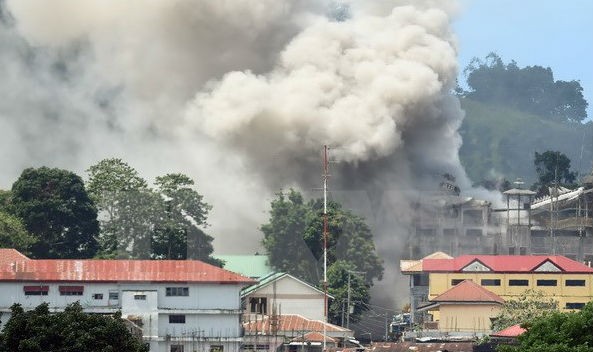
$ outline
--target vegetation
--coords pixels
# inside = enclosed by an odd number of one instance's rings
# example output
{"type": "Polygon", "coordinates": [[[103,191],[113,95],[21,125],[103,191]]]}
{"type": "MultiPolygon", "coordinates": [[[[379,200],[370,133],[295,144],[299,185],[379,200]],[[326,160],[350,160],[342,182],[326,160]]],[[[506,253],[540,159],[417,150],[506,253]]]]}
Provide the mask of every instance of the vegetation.
{"type": "Polygon", "coordinates": [[[11,214],[21,219],[29,233],[36,238],[30,247],[31,256],[35,258],[90,258],[97,252],[98,246],[96,238],[99,232],[99,225],[97,219],[97,211],[92,200],[88,196],[82,179],[70,171],[53,168],[42,167],[25,169],[12,187],[10,201],[7,207],[11,214]]]}
{"type": "Polygon", "coordinates": [[[470,91],[465,94],[468,98],[485,103],[503,104],[525,112],[537,115],[550,120],[580,122],[587,117],[586,109],[588,105],[582,94],[583,89],[578,81],[554,81],[552,69],[539,66],[529,66],[520,69],[514,61],[505,65],[501,58],[494,53],[490,53],[483,61],[475,57],[465,71],[470,91]]]}
{"type": "Polygon", "coordinates": [[[91,197],[96,201],[100,213],[101,233],[99,240],[101,246],[100,257],[170,259],[198,259],[217,265],[222,263],[210,256],[213,251],[212,242],[213,238],[203,231],[211,206],[203,201],[203,196],[193,189],[194,181],[184,174],[169,174],[155,178],[156,189],[151,189],[145,180],[141,178],[136,170],[120,159],[112,158],[103,160],[89,168],[88,186],[91,197]]]}
{"type": "Polygon", "coordinates": [[[469,176],[475,183],[484,185],[492,189],[496,188],[501,189],[505,179],[512,181],[519,177],[530,183],[537,182],[538,176],[533,165],[534,152],[542,153],[549,150],[559,151],[573,161],[572,166],[576,172],[582,175],[591,172],[593,156],[593,121],[586,124],[564,123],[550,120],[506,106],[480,102],[467,98],[461,98],[461,105],[467,114],[459,131],[464,141],[460,149],[460,159],[469,176]]]}
{"type": "Polygon", "coordinates": [[[1,211],[0,212],[0,248],[13,248],[26,255],[30,255],[29,250],[32,245],[36,242],[36,238],[30,234],[29,234],[20,218],[1,211]]]}
{"type": "Polygon", "coordinates": [[[574,312],[562,313],[555,311],[549,314],[535,318],[521,325],[528,330],[518,338],[519,343],[515,346],[510,346],[504,345],[499,346],[498,351],[505,352],[593,352],[593,306],[593,302],[589,302],[581,311],[574,312]]]}
{"type": "Polygon", "coordinates": [[[499,331],[511,326],[518,324],[525,324],[537,318],[545,316],[558,310],[558,302],[552,298],[546,296],[543,292],[534,290],[527,290],[515,299],[505,301],[501,310],[497,316],[493,318],[492,331],[499,331]]]}
{"type": "MultiPolygon", "coordinates": [[[[263,245],[267,252],[271,265],[277,270],[290,273],[309,282],[321,284],[323,277],[323,206],[321,200],[311,200],[306,202],[301,194],[293,189],[286,193],[280,192],[272,202],[269,222],[261,226],[261,230],[264,234],[263,245]]],[[[368,289],[374,279],[381,279],[383,271],[382,262],[376,253],[371,231],[364,219],[344,209],[338,203],[330,202],[328,206],[328,279],[329,293],[337,295],[330,309],[332,322],[339,322],[347,279],[347,270],[362,272],[364,278],[359,285],[357,278],[351,277],[351,289],[357,291],[353,295],[361,300],[355,308],[351,320],[356,321],[368,302],[368,289]]]]}
{"type": "Polygon", "coordinates": [[[74,303],[70,305],[62,312],[50,314],[47,302],[43,303],[33,310],[25,312],[19,304],[12,305],[11,310],[12,314],[0,335],[0,351],[21,352],[46,351],[77,352],[112,352],[119,351],[142,352],[148,351],[148,346],[132,335],[121,318],[121,313],[110,316],[84,313],[79,303],[74,303]]]}
{"type": "Polygon", "coordinates": [[[533,189],[538,191],[538,197],[548,193],[548,187],[554,184],[558,186],[571,187],[575,186],[574,182],[576,178],[576,173],[570,171],[571,161],[565,154],[557,151],[548,151],[541,153],[535,152],[534,160],[534,164],[538,177],[538,181],[534,184],[533,189]]]}

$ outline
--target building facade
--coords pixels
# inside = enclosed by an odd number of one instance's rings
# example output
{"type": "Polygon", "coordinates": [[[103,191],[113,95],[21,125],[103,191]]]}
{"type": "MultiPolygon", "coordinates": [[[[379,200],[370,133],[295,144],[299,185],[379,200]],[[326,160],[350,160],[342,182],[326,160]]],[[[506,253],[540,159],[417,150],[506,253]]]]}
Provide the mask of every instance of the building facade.
{"type": "Polygon", "coordinates": [[[540,291],[558,301],[560,310],[572,310],[582,308],[585,304],[593,299],[593,269],[586,265],[562,256],[510,255],[464,255],[453,258],[426,258],[411,266],[402,265],[402,273],[411,276],[410,282],[420,284],[423,291],[416,287],[415,292],[427,292],[426,297],[415,297],[420,301],[412,305],[412,313],[418,323],[422,322],[425,317],[416,307],[424,305],[465,280],[470,280],[499,296],[505,300],[514,299],[529,289],[540,291]]]}
{"type": "Polygon", "coordinates": [[[204,351],[209,352],[237,352],[241,349],[242,339],[240,292],[243,287],[253,283],[250,279],[196,260],[165,260],[161,261],[135,260],[36,260],[30,259],[11,249],[0,249],[0,305],[1,319],[4,324],[10,317],[10,305],[20,303],[24,309],[31,309],[46,301],[51,311],[62,311],[68,304],[79,301],[86,313],[112,314],[119,310],[125,319],[142,331],[142,338],[150,347],[150,351],[171,352],[204,351]]]}

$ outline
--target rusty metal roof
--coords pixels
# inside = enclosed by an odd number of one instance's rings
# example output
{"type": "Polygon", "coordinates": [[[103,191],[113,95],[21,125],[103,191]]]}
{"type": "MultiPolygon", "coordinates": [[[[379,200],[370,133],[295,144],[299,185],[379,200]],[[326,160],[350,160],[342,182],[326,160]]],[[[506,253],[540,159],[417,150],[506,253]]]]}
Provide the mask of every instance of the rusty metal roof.
{"type": "Polygon", "coordinates": [[[522,334],[526,332],[527,330],[521,327],[520,324],[516,324],[500,331],[494,333],[489,336],[496,337],[517,337],[522,334]]]}
{"type": "Polygon", "coordinates": [[[276,325],[275,330],[279,332],[282,331],[286,332],[295,331],[299,331],[320,332],[324,330],[323,325],[326,324],[325,328],[327,333],[336,332],[350,332],[350,330],[342,327],[317,320],[308,319],[300,315],[280,315],[272,319],[265,315],[262,320],[251,321],[243,324],[245,329],[249,334],[260,333],[270,333],[274,330],[272,325],[276,325]]]}
{"type": "Polygon", "coordinates": [[[30,259],[24,256],[20,257],[14,254],[15,250],[5,249],[0,249],[0,258],[10,254],[14,260],[0,259],[0,281],[47,282],[184,282],[238,284],[254,284],[254,280],[203,262],[195,260],[97,260],[93,259],[83,260],[66,260],[60,259],[42,260],[30,259]]]}

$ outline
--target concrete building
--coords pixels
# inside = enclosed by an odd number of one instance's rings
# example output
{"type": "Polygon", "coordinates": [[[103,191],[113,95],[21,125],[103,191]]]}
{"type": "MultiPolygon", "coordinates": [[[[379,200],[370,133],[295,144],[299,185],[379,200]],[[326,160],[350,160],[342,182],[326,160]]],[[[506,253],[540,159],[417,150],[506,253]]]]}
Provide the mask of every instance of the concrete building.
{"type": "Polygon", "coordinates": [[[470,280],[465,280],[430,300],[431,303],[422,308],[422,310],[434,312],[437,330],[448,333],[455,332],[476,334],[481,333],[491,333],[491,319],[498,314],[504,301],[501,297],[477,284],[470,280]]]}
{"type": "Polygon", "coordinates": [[[110,314],[120,310],[122,315],[142,330],[142,338],[150,347],[150,351],[169,352],[206,351],[211,352],[239,352],[242,342],[240,292],[242,288],[253,283],[251,279],[196,260],[38,260],[30,259],[13,249],[0,249],[0,308],[2,322],[6,323],[10,314],[10,306],[14,303],[19,303],[26,309],[31,309],[46,301],[52,311],[62,311],[68,304],[79,301],[87,313],[110,314]]]}
{"type": "Polygon", "coordinates": [[[241,295],[244,305],[244,321],[251,321],[256,319],[256,316],[263,316],[287,314],[298,314],[308,319],[317,320],[324,320],[324,293],[315,287],[287,273],[272,273],[259,279],[259,282],[242,290],[241,295]]]}
{"type": "MultiPolygon", "coordinates": [[[[586,265],[562,256],[545,256],[527,255],[523,256],[493,255],[463,255],[455,258],[426,258],[411,266],[401,265],[403,274],[411,276],[411,290],[413,290],[412,284],[419,281],[424,276],[422,283],[428,286],[428,295],[418,299],[426,304],[466,279],[482,286],[505,300],[514,299],[528,289],[541,291],[558,301],[560,310],[570,310],[582,308],[585,304],[593,299],[593,269],[586,265]]],[[[418,323],[423,322],[424,316],[419,312],[417,307],[422,304],[412,305],[412,312],[418,323]]]]}

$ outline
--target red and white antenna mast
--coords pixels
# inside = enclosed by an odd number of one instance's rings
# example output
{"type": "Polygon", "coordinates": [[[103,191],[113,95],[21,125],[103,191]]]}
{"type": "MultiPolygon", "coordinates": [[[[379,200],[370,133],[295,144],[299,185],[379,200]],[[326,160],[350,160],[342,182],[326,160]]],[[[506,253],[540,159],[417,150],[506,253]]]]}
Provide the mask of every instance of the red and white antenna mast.
{"type": "Polygon", "coordinates": [[[326,324],[328,321],[328,295],[327,272],[327,255],[328,233],[328,225],[327,202],[327,187],[329,176],[328,146],[324,144],[323,157],[323,172],[322,176],[323,180],[323,260],[324,280],[323,278],[324,296],[324,314],[323,335],[323,352],[326,352],[326,324]]]}

